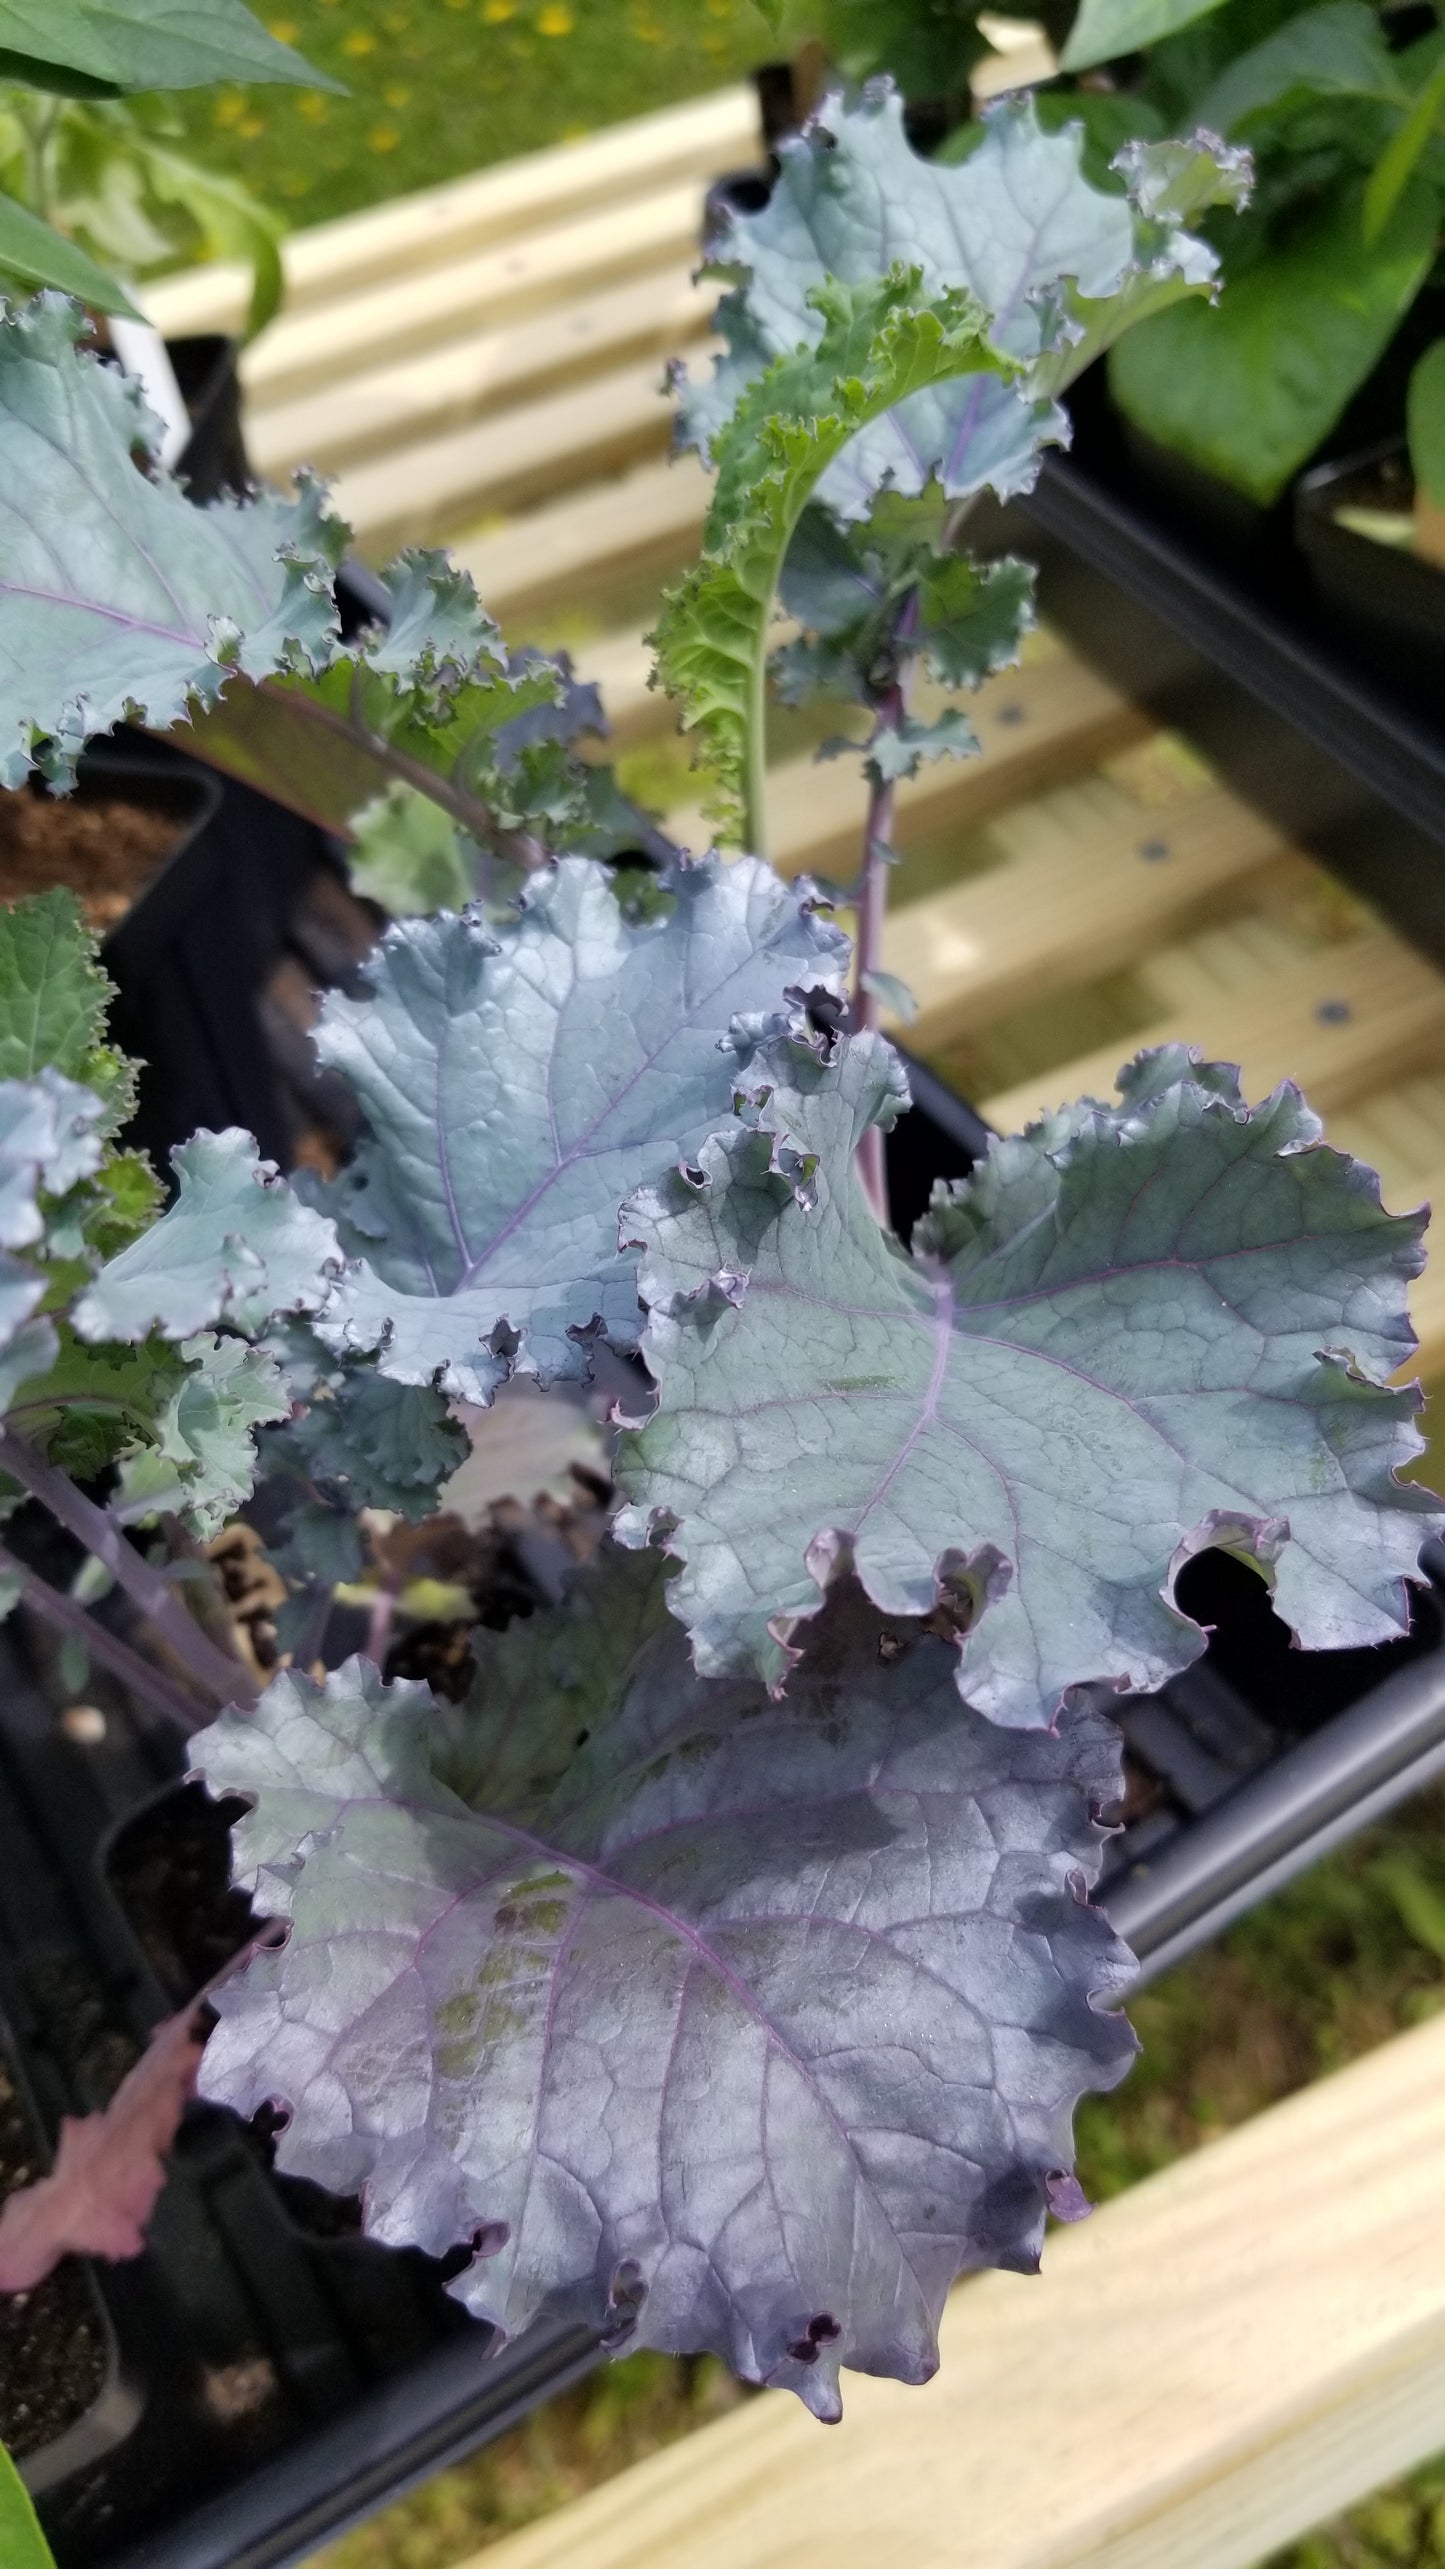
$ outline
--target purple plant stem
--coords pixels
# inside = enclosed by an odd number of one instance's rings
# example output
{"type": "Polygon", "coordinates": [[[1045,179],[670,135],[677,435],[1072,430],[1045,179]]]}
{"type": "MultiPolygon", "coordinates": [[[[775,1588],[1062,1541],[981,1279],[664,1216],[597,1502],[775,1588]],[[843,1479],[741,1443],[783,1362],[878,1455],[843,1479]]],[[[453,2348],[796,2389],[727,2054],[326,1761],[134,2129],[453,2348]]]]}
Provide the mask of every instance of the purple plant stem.
{"type": "Polygon", "coordinates": [[[188,1737],[213,1719],[213,1707],[196,1705],[173,1680],[101,1624],[73,1599],[54,1589],[1,1546],[0,1576],[18,1584],[23,1602],[61,1633],[80,1640],[95,1660],[110,1670],[132,1693],[172,1720],[188,1737]]]}
{"type": "Polygon", "coordinates": [[[221,1704],[254,1701],[258,1690],[244,1664],[211,1641],[187,1610],[169,1583],[140,1556],[116,1521],[86,1497],[64,1471],[33,1450],[13,1429],[0,1426],[0,1468],[27,1489],[110,1573],[150,1621],[191,1677],[221,1704]]]}
{"type": "MultiPolygon", "coordinates": [[[[895,819],[896,783],[870,777],[857,927],[853,1023],[856,1030],[876,1028],[882,1015],[877,993],[865,987],[865,977],[882,970],[890,858],[880,851],[891,849],[895,819]]],[[[898,730],[906,716],[908,682],[921,610],[920,594],[916,586],[902,602],[893,631],[893,681],[875,700],[875,734],[898,730]]],[[[883,1132],[874,1125],[863,1136],[856,1151],[860,1178],[875,1217],[886,1227],[889,1215],[883,1132]]]]}
{"type": "MultiPolygon", "coordinates": [[[[887,898],[888,860],[878,851],[891,845],[896,791],[893,782],[870,781],[856,943],[853,1021],[856,1030],[876,1029],[882,1013],[877,992],[867,987],[865,977],[881,970],[887,898]]],[[[857,1147],[857,1162],[860,1178],[876,1218],[886,1227],[889,1220],[883,1133],[875,1124],[864,1133],[857,1147]]],[[[902,687],[889,691],[899,707],[889,720],[888,702],[879,710],[879,728],[895,728],[902,711],[902,687]]]]}

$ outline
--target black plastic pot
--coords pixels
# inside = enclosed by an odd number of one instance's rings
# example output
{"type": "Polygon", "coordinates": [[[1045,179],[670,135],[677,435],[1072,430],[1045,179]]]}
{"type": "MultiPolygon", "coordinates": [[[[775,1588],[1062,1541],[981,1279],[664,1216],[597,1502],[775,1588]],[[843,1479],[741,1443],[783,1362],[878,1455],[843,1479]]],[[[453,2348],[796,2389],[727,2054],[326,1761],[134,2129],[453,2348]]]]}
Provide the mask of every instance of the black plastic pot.
{"type": "MultiPolygon", "coordinates": [[[[539,2331],[493,2359],[488,2336],[446,2297],[444,2265],[370,2247],[314,2191],[274,2179],[263,2142],[218,2112],[198,2108],[187,2120],[146,2253],[136,2264],[92,2270],[115,2353],[82,2447],[24,2458],[62,2569],[284,2569],[419,2480],[477,2447],[579,2378],[601,2355],[583,2332],[539,2331]]],[[[1220,1625],[1207,1657],[1163,1696],[1123,1708],[1137,1814],[1115,1845],[1105,1900],[1152,1972],[1187,1951],[1331,1845],[1445,1768],[1445,1560],[1430,1563],[1411,1640],[1376,1652],[1316,1655],[1293,1653],[1250,1574],[1212,1555],[1192,1567],[1190,1606],[1220,1625]]],[[[53,1697],[0,1637],[10,1660],[0,1687],[0,2007],[46,2126],[96,2103],[143,2034],[215,1966],[209,1949],[172,1964],[139,1941],[123,1906],[154,1873],[158,1809],[172,1791],[182,1755],[174,1737],[98,1678],[92,1690],[107,1714],[104,1740],[78,1745],[56,1727],[53,1697]]],[[[890,1189],[900,1223],[916,1219],[936,1178],[965,1174],[988,1129],[922,1065],[909,1064],[917,1105],[890,1138],[890,1189]]]]}
{"type": "Polygon", "coordinates": [[[1404,697],[1438,707],[1445,687],[1445,570],[1412,549],[1383,543],[1340,521],[1339,509],[1395,501],[1408,523],[1414,484],[1403,439],[1391,439],[1361,454],[1323,465],[1303,477],[1295,493],[1295,535],[1320,605],[1322,623],[1337,647],[1352,651],[1377,680],[1404,697]]]}
{"type": "Polygon", "coordinates": [[[79,787],[176,807],[179,835],[174,852],[104,942],[102,959],[118,990],[110,1027],[116,1042],[141,1063],[138,1110],[128,1136],[165,1169],[171,1148],[196,1130],[240,1125],[255,1134],[263,1154],[287,1163],[293,1155],[299,1120],[262,1020],[265,981],[287,941],[291,917],[315,870],[335,860],[322,832],[245,786],[222,779],[167,743],[121,730],[82,759],[79,787]]]}
{"type": "Polygon", "coordinates": [[[166,345],[191,421],[191,434],[175,466],[194,501],[202,504],[224,495],[241,495],[251,487],[252,477],[245,445],[239,367],[240,342],[233,337],[216,334],[197,334],[167,341],[166,345]]]}

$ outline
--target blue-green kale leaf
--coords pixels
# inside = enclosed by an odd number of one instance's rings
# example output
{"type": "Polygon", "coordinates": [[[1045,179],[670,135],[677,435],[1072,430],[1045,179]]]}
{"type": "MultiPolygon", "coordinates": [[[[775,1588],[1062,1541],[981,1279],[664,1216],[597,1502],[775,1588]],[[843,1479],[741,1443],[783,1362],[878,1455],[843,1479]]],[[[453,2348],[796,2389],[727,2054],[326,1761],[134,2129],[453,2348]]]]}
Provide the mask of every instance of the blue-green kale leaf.
{"type": "Polygon", "coordinates": [[[906,1256],[870,1215],[853,1162],[860,1133],[897,1116],[902,1082],[889,1047],[871,1036],[837,1046],[781,1042],[753,1066],[757,1130],[737,1125],[626,1208],[623,1228],[643,1244],[638,1286],[651,1311],[641,1349],[660,1386],[659,1409],[619,1454],[623,1540],[660,1539],[685,1565],[670,1589],[702,1670],[785,1678],[794,1636],[839,1572],[852,1568],[883,1612],[948,1615],[959,1635],[958,1685],[969,1701],[1004,1723],[1048,1723],[1076,1682],[1156,1689],[1203,1650],[1204,1634],[1171,1600],[1173,1577],[1191,1550],[1224,1543],[1267,1569],[1280,1613],[1309,1648],[1371,1643],[1402,1631],[1421,1539],[1440,1521],[1435,1500],[1395,1472],[1418,1452],[1418,1388],[1384,1381],[1413,1350],[1404,1290],[1423,1262],[1424,1215],[1387,1216],[1373,1174],[1322,1143],[1320,1124],[1289,1085],[1250,1110],[1231,1071],[1173,1048],[1142,1056],[1121,1075],[1119,1104],[1085,1103],[998,1144],[969,1180],[939,1188],[906,1256]]]}
{"type": "Polygon", "coordinates": [[[592,1333],[631,1346],[640,1328],[633,1259],[618,1249],[618,1209],[639,1171],[661,1172],[727,1118],[738,1070],[764,1026],[799,1012],[787,994],[796,984],[838,989],[847,944],[804,887],[788,887],[759,862],[681,864],[658,880],[658,899],[641,918],[626,906],[605,866],[579,857],[533,879],[515,920],[498,924],[473,911],[393,926],[369,970],[366,997],[329,997],[317,1036],[322,1058],[352,1080],[371,1135],[326,1199],[351,1260],[317,1326],[336,1351],[377,1349],[381,1375],[485,1403],[513,1370],[549,1379],[585,1376],[592,1333]]]}

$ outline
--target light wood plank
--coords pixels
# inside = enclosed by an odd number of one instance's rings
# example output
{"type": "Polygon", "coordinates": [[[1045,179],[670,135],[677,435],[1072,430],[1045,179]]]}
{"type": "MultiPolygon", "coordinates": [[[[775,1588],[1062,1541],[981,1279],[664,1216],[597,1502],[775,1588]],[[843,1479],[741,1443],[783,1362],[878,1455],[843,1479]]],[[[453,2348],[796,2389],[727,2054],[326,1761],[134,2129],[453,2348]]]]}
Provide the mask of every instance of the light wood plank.
{"type": "Polygon", "coordinates": [[[1137,1050],[1171,1041],[1198,1045],[1212,1056],[1241,1064],[1245,1094],[1262,1097],[1284,1078],[1295,1080],[1322,1115],[1412,1069],[1445,1057],[1445,978],[1388,930],[1381,929],[1302,958],[1291,968],[1261,975],[1254,988],[1219,992],[1184,1013],[1163,1017],[1136,1034],[1028,1080],[984,1101],[981,1112],[1001,1129],[1014,1132],[1042,1112],[1079,1095],[1110,1096],[1119,1064],[1137,1050]]]}
{"type": "MultiPolygon", "coordinates": [[[[554,224],[590,205],[611,205],[663,185],[706,180],[728,168],[757,161],[759,150],[757,105],[750,87],[740,83],[691,102],[604,129],[584,140],[559,145],[291,235],[282,248],[288,296],[292,309],[354,290],[406,270],[421,270],[528,229],[554,224]]],[[[241,327],[250,291],[249,272],[236,263],[217,263],[152,282],[141,291],[145,310],[168,335],[241,327]]]]}
{"type": "Polygon", "coordinates": [[[645,463],[624,476],[520,516],[498,529],[453,543],[454,559],[470,573],[486,606],[518,632],[527,615],[595,592],[610,582],[673,570],[694,548],[712,486],[696,456],[645,463]]]}
{"type": "Polygon", "coordinates": [[[478,2556],[470,2569],[793,2569],[798,2560],[828,2560],[831,2569],[1251,2569],[1267,2552],[1438,2448],[1445,2418],[1445,2224],[1439,2202],[1445,2151],[1445,2018],[1434,2019],[1115,2199],[1083,2226],[1052,2236],[1039,2279],[992,2275],[961,2286],[945,2311],[941,2375],[922,2392],[853,2377],[841,2427],[824,2432],[785,2394],[768,2395],[478,2556]]]}
{"type": "Polygon", "coordinates": [[[515,507],[618,470],[649,453],[666,450],[673,426],[662,366],[656,355],[590,381],[582,393],[571,387],[343,472],[335,487],[334,504],[366,550],[382,554],[406,543],[432,541],[485,511],[515,507]]]}
{"type": "Polygon", "coordinates": [[[717,288],[696,285],[687,266],[678,266],[500,328],[470,331],[445,345],[342,377],[293,400],[256,405],[248,417],[248,447],[257,475],[280,479],[302,461],[333,471],[380,449],[405,448],[523,395],[597,371],[604,364],[651,352],[657,368],[707,327],[717,288]]]}
{"type": "Polygon", "coordinates": [[[526,319],[660,266],[674,272],[696,256],[702,191],[686,186],[625,201],[617,207],[429,268],[417,276],[382,283],[281,317],[244,353],[241,370],[250,410],[339,386],[351,373],[509,318],[526,319]]]}
{"type": "MultiPolygon", "coordinates": [[[[1148,732],[1148,718],[1093,670],[1055,644],[1021,667],[988,680],[968,704],[982,752],[968,759],[934,761],[898,789],[895,835],[901,848],[950,819],[971,820],[1148,732]]],[[[813,871],[852,878],[860,860],[867,791],[857,760],[848,758],[819,762],[804,756],[772,768],[768,786],[769,857],[782,874],[813,871]]],[[[710,827],[698,803],[670,813],[667,826],[683,845],[695,848],[708,844],[710,827]]]]}
{"type": "Polygon", "coordinates": [[[931,1048],[1068,986],[1119,969],[1222,893],[1283,859],[1286,847],[1275,828],[1225,791],[1205,790],[1193,801],[1160,814],[1138,806],[1114,828],[1001,865],[979,879],[894,910],[886,923],[885,965],[911,988],[920,1010],[906,1037],[916,1047],[931,1048]]]}
{"type": "Polygon", "coordinates": [[[665,695],[647,684],[653,663],[643,629],[610,634],[578,648],[571,654],[578,677],[599,687],[613,750],[624,747],[649,733],[667,729],[675,719],[675,710],[665,695]]]}

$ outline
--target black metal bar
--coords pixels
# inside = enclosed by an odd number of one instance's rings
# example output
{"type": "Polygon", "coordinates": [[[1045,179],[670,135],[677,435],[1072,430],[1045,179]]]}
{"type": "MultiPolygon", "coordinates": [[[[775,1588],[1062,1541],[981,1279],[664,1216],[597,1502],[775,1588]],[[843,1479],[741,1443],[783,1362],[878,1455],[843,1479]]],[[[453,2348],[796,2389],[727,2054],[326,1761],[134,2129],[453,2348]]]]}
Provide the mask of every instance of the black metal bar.
{"type": "Polygon", "coordinates": [[[1445,739],[1322,645],[1301,633],[1073,461],[1049,460],[1025,506],[1028,517],[1152,611],[1193,647],[1317,744],[1389,806],[1438,840],[1445,836],[1445,739]]]}
{"type": "MultiPolygon", "coordinates": [[[[1231,1791],[1165,1845],[1156,1858],[1142,1860],[1099,1894],[1104,1908],[1141,1963],[1140,1985],[1164,1973],[1326,1855],[1445,1772],[1445,1650],[1437,1649],[1381,1682],[1363,1699],[1231,1791]]],[[[1426,1564],[1438,1579],[1442,1565],[1440,1546],[1427,1546],[1426,1564]]]]}
{"type": "Polygon", "coordinates": [[[474,2341],[463,2339],[419,2362],[171,2528],[148,2538],[113,2564],[113,2569],[290,2569],[425,2479],[466,2457],[582,2378],[602,2360],[602,2347],[586,2330],[543,2328],[530,2331],[499,2355],[488,2354],[489,2332],[478,2326],[474,2341]]]}

